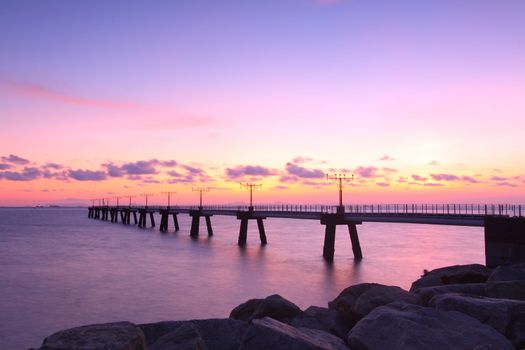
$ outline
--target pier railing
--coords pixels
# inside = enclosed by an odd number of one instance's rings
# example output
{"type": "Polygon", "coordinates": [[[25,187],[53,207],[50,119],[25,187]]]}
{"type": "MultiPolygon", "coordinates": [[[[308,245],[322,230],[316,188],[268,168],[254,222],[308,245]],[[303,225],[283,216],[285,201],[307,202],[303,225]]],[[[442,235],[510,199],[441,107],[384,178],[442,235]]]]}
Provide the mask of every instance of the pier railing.
{"type": "MultiPolygon", "coordinates": [[[[344,206],[346,214],[369,215],[419,215],[460,216],[494,216],[517,217],[524,217],[525,213],[525,206],[521,205],[507,204],[377,204],[375,205],[367,204],[361,205],[350,205],[344,206]]],[[[272,205],[241,206],[229,205],[208,205],[202,207],[203,210],[222,211],[248,211],[253,210],[261,212],[287,212],[310,213],[335,213],[339,212],[339,207],[332,205],[286,204],[272,205]]],[[[167,206],[134,206],[130,207],[122,206],[119,208],[144,209],[157,211],[162,210],[166,210],[167,206]]],[[[176,206],[170,206],[170,210],[198,210],[202,208],[198,206],[176,206]]],[[[112,207],[102,206],[101,208],[116,208],[112,207]]]]}

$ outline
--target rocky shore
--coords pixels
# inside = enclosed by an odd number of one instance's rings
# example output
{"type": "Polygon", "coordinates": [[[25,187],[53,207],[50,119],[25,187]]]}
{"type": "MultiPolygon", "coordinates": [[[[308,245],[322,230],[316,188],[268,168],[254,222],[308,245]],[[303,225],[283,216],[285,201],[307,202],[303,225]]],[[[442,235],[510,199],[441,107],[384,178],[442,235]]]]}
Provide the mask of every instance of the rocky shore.
{"type": "Polygon", "coordinates": [[[91,325],[60,331],[45,338],[40,350],[78,349],[87,350],[103,349],[128,350],[208,349],[212,350],[243,349],[350,349],[354,350],[415,349],[465,349],[488,350],[525,349],[525,264],[516,264],[490,269],[481,265],[466,265],[445,267],[428,272],[412,284],[409,292],[398,287],[370,283],[354,285],[345,289],[325,307],[312,306],[304,310],[279,295],[273,295],[263,299],[252,299],[234,308],[228,318],[184,321],[168,321],[138,325],[127,322],[91,325]]]}

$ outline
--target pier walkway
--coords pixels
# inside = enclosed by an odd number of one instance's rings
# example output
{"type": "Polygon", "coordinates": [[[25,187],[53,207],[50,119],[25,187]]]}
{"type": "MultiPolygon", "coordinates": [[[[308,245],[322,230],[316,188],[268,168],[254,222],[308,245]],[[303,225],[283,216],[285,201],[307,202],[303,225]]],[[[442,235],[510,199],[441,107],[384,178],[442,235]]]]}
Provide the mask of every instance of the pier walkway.
{"type": "Polygon", "coordinates": [[[213,236],[211,217],[217,215],[236,217],[240,222],[238,245],[246,245],[248,223],[251,219],[257,223],[261,244],[268,243],[263,221],[269,218],[279,218],[309,220],[316,220],[326,227],[323,251],[324,258],[329,261],[333,261],[336,227],[343,224],[348,228],[355,260],[362,260],[362,253],[356,226],[368,222],[426,224],[484,227],[486,248],[487,265],[496,265],[508,260],[525,260],[525,213],[521,205],[463,204],[384,204],[382,205],[351,205],[347,206],[297,205],[223,206],[89,206],[88,217],[113,222],[120,222],[127,225],[134,224],[142,228],[147,226],[148,216],[151,227],[156,227],[155,214],[160,214],[160,230],[164,232],[168,231],[170,215],[176,232],[180,229],[177,216],[181,214],[188,214],[191,218],[190,236],[195,237],[199,235],[200,217],[205,219],[208,235],[213,236]]]}

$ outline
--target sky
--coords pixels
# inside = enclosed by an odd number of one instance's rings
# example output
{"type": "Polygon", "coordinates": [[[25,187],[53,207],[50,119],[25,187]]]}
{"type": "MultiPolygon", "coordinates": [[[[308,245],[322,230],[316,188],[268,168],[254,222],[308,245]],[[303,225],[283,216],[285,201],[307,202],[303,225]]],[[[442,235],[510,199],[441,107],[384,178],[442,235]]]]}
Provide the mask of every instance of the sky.
{"type": "Polygon", "coordinates": [[[174,201],[181,204],[198,203],[193,187],[206,187],[205,204],[245,204],[250,197],[238,184],[249,181],[262,184],[253,197],[257,203],[337,204],[337,188],[325,174],[355,175],[345,188],[345,203],[525,203],[525,1],[517,0],[376,1],[372,0],[136,1],[1,0],[0,11],[0,206],[37,205],[87,205],[90,200],[134,195],[133,203],[141,204],[146,193],[154,195],[150,201],[165,203],[162,191],[175,191],[174,201]]]}

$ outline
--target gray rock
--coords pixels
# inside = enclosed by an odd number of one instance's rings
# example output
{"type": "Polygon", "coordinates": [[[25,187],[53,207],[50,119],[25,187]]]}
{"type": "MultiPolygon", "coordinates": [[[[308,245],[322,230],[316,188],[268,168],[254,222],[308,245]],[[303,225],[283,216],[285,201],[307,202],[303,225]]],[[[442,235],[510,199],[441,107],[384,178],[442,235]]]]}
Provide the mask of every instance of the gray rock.
{"type": "Polygon", "coordinates": [[[310,306],[304,313],[291,321],[289,324],[297,328],[305,328],[321,330],[335,335],[342,339],[346,339],[346,336],[350,328],[337,311],[331,309],[314,306],[310,306]]]}
{"type": "Polygon", "coordinates": [[[194,323],[188,322],[179,327],[174,331],[163,336],[152,345],[147,350],[170,350],[174,349],[181,350],[208,350],[194,323]]]}
{"type": "Polygon", "coordinates": [[[422,306],[427,306],[429,301],[435,296],[443,294],[454,293],[459,293],[476,296],[486,296],[485,288],[485,284],[481,283],[469,283],[467,284],[454,284],[438,286],[428,287],[424,287],[417,289],[415,293],[419,296],[419,301],[422,306]]]}
{"type": "Polygon", "coordinates": [[[231,311],[230,318],[238,320],[250,321],[254,319],[258,319],[266,317],[270,317],[279,321],[288,322],[294,318],[302,314],[302,312],[299,307],[279,295],[272,295],[262,299],[252,299],[238,306],[231,311]]]}
{"type": "Polygon", "coordinates": [[[254,319],[243,339],[239,350],[249,349],[250,350],[265,350],[267,349],[278,350],[349,350],[341,339],[323,331],[310,329],[298,329],[286,324],[268,317],[261,319],[254,319]]]}
{"type": "Polygon", "coordinates": [[[348,336],[348,346],[354,350],[402,350],[459,350],[486,349],[511,350],[515,347],[502,335],[491,327],[483,324],[471,317],[455,311],[444,311],[413,305],[394,303],[387,306],[378,307],[357,323],[348,336]]]}
{"type": "Polygon", "coordinates": [[[525,347],[525,302],[512,300],[475,297],[456,294],[446,294],[435,296],[429,304],[439,310],[448,311],[456,311],[461,312],[475,318],[481,322],[491,326],[499,332],[507,337],[518,348],[525,347]]]}
{"type": "Polygon", "coordinates": [[[493,272],[490,276],[487,282],[493,282],[512,281],[525,280],[525,264],[515,264],[511,265],[506,265],[498,266],[493,272]]]}
{"type": "Polygon", "coordinates": [[[409,292],[413,292],[420,288],[425,287],[453,284],[478,283],[485,283],[491,274],[491,270],[483,265],[477,264],[472,264],[468,265],[457,265],[436,269],[426,273],[419,279],[413,283],[409,292]]]}
{"type": "Polygon", "coordinates": [[[340,293],[338,297],[328,304],[330,309],[336,310],[345,321],[347,326],[351,328],[354,324],[378,306],[386,305],[392,302],[397,301],[404,302],[410,304],[418,304],[418,297],[414,294],[410,293],[396,286],[389,286],[372,283],[365,283],[352,286],[347,288],[340,293]]]}
{"type": "Polygon", "coordinates": [[[179,321],[168,321],[156,323],[139,325],[146,335],[147,342],[148,346],[157,342],[162,337],[170,333],[175,331],[186,323],[190,322],[194,325],[207,347],[214,350],[221,350],[238,349],[242,338],[248,327],[248,322],[230,319],[207,319],[205,320],[179,321]]]}
{"type": "Polygon", "coordinates": [[[489,278],[486,285],[486,292],[487,296],[494,298],[525,300],[525,264],[516,264],[512,265],[507,265],[496,268],[489,278]]]}
{"type": "Polygon", "coordinates": [[[525,301],[525,281],[504,281],[500,282],[490,282],[486,284],[486,295],[491,298],[512,299],[525,301]]]}
{"type": "Polygon", "coordinates": [[[129,322],[116,322],[118,323],[97,324],[84,326],[60,331],[45,338],[40,350],[67,350],[73,349],[80,350],[142,350],[146,349],[144,334],[140,328],[129,322]]]}

